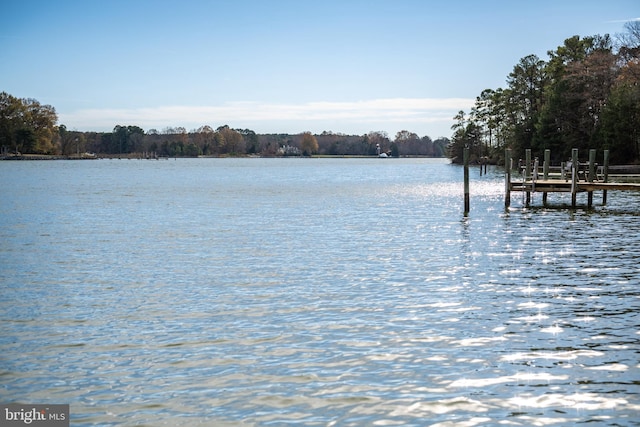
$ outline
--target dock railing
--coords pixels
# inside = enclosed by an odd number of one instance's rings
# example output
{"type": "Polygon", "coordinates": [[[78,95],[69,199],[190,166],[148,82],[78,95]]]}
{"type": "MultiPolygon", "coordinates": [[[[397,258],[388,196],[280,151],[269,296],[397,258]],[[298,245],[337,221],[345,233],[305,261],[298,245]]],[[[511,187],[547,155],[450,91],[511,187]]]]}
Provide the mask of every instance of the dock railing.
{"type": "Polygon", "coordinates": [[[594,191],[602,191],[603,197],[603,205],[607,204],[607,190],[640,190],[640,183],[629,182],[629,177],[639,179],[640,175],[610,175],[610,169],[623,172],[625,167],[619,166],[609,167],[609,150],[604,150],[603,165],[596,162],[596,150],[589,150],[588,161],[580,161],[578,155],[578,149],[573,149],[569,160],[562,162],[559,166],[550,164],[550,150],[544,150],[544,159],[541,165],[538,157],[532,158],[532,153],[530,149],[525,150],[525,159],[519,161],[517,169],[514,168],[511,150],[507,148],[505,159],[505,208],[510,206],[511,191],[525,192],[525,203],[528,207],[531,202],[531,193],[542,192],[543,202],[546,206],[548,193],[571,193],[572,201],[572,208],[576,206],[576,193],[587,192],[588,202],[588,207],[592,208],[594,191]],[[511,174],[515,170],[519,177],[515,177],[511,174]],[[614,182],[609,182],[613,176],[614,182]]]}

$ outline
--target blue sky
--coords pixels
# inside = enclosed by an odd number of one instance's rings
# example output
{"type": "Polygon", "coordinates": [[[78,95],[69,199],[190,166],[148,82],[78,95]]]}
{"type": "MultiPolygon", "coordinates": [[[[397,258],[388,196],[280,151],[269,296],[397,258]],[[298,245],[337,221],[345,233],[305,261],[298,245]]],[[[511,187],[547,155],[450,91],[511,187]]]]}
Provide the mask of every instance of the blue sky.
{"type": "Polygon", "coordinates": [[[78,1],[22,0],[0,3],[0,90],[21,98],[32,98],[55,107],[61,124],[74,131],[111,131],[115,125],[136,125],[145,129],[183,126],[189,131],[204,125],[251,129],[259,133],[339,132],[353,135],[385,130],[392,139],[400,129],[435,138],[451,135],[452,118],[458,110],[468,111],[482,89],[504,87],[506,78],[521,58],[533,53],[546,60],[546,52],[557,48],[567,37],[622,33],[625,21],[640,19],[639,0],[436,1],[422,0],[190,0],[82,0],[78,1]]]}

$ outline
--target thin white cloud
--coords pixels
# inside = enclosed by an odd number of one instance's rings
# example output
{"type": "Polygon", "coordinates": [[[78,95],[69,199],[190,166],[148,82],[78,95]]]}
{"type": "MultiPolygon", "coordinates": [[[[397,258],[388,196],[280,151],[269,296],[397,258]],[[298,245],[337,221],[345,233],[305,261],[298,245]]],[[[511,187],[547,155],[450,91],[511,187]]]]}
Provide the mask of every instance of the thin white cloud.
{"type": "Polygon", "coordinates": [[[640,17],[636,17],[638,18],[623,19],[619,20],[615,20],[607,21],[607,23],[625,23],[629,22],[640,21],[640,17]]]}
{"type": "Polygon", "coordinates": [[[279,104],[255,102],[233,102],[218,106],[164,106],[152,108],[122,109],[86,109],[68,113],[60,113],[60,123],[64,123],[69,129],[96,130],[110,130],[117,124],[128,125],[137,125],[146,129],[154,128],[161,129],[168,126],[183,126],[190,129],[205,125],[234,124],[239,127],[248,127],[257,123],[275,123],[288,128],[279,130],[284,133],[300,128],[301,124],[315,123],[319,126],[331,123],[345,126],[356,123],[377,124],[373,129],[380,129],[386,124],[401,123],[406,125],[444,122],[449,123],[459,110],[468,110],[475,103],[474,99],[458,98],[434,99],[430,98],[391,98],[348,102],[313,102],[298,104],[279,104]]]}

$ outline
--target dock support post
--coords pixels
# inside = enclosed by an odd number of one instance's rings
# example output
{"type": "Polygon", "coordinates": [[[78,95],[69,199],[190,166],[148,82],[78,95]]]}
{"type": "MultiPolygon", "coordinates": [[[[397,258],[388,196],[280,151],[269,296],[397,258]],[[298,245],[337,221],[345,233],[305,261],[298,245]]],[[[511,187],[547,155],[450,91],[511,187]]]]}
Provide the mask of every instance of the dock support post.
{"type": "Polygon", "coordinates": [[[511,194],[510,196],[511,188],[511,172],[512,166],[511,149],[506,149],[505,154],[505,209],[510,208],[511,194]]]}
{"type": "Polygon", "coordinates": [[[571,171],[572,177],[571,175],[572,183],[571,187],[572,201],[572,208],[576,207],[577,182],[578,176],[578,149],[574,148],[572,150],[572,166],[571,171]]]}
{"type": "Polygon", "coordinates": [[[544,181],[549,179],[550,159],[550,151],[549,149],[545,149],[544,154],[543,173],[543,177],[544,181]]]}
{"type": "MultiPolygon", "coordinates": [[[[608,182],[608,178],[609,156],[609,150],[604,150],[604,155],[603,176],[603,182],[606,183],[608,182]]],[[[607,190],[603,190],[603,198],[602,205],[606,205],[607,201],[607,190]]]]}
{"type": "Polygon", "coordinates": [[[464,146],[463,153],[464,175],[464,215],[466,216],[470,210],[469,181],[469,148],[464,146]]]}
{"type": "MultiPolygon", "coordinates": [[[[589,163],[588,176],[588,180],[591,184],[594,180],[595,172],[595,167],[596,149],[589,149],[589,163]]],[[[593,200],[593,191],[588,191],[588,209],[592,208],[593,200]]]]}
{"type": "MultiPolygon", "coordinates": [[[[532,177],[531,170],[531,149],[526,149],[525,152],[525,166],[524,177],[525,185],[527,185],[527,183],[531,178],[532,177]]],[[[529,207],[531,200],[531,193],[530,191],[526,191],[526,206],[529,207]]]]}
{"type": "MultiPolygon", "coordinates": [[[[550,151],[549,149],[545,149],[544,153],[543,174],[543,178],[545,181],[549,179],[550,157],[550,151]]],[[[543,192],[542,201],[543,201],[543,205],[547,206],[547,192],[543,192]]]]}

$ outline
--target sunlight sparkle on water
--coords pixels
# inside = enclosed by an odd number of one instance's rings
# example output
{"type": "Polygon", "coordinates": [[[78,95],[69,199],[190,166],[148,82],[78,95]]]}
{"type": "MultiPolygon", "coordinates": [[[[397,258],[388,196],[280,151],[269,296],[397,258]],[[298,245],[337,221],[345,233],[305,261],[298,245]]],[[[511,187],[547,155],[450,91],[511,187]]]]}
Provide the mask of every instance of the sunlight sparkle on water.
{"type": "Polygon", "coordinates": [[[557,323],[552,326],[545,328],[541,329],[542,332],[549,333],[555,335],[563,332],[564,331],[563,328],[559,327],[557,324],[557,323]]]}
{"type": "Polygon", "coordinates": [[[462,167],[430,159],[226,159],[179,159],[170,161],[6,162],[0,164],[1,219],[0,310],[2,314],[0,401],[59,401],[72,404],[72,425],[217,425],[429,426],[448,427],[510,425],[525,426],[634,425],[640,412],[640,361],[638,234],[637,194],[616,194],[608,205],[590,210],[540,207],[503,209],[504,176],[500,170],[472,179],[471,212],[462,214],[462,167]]]}

